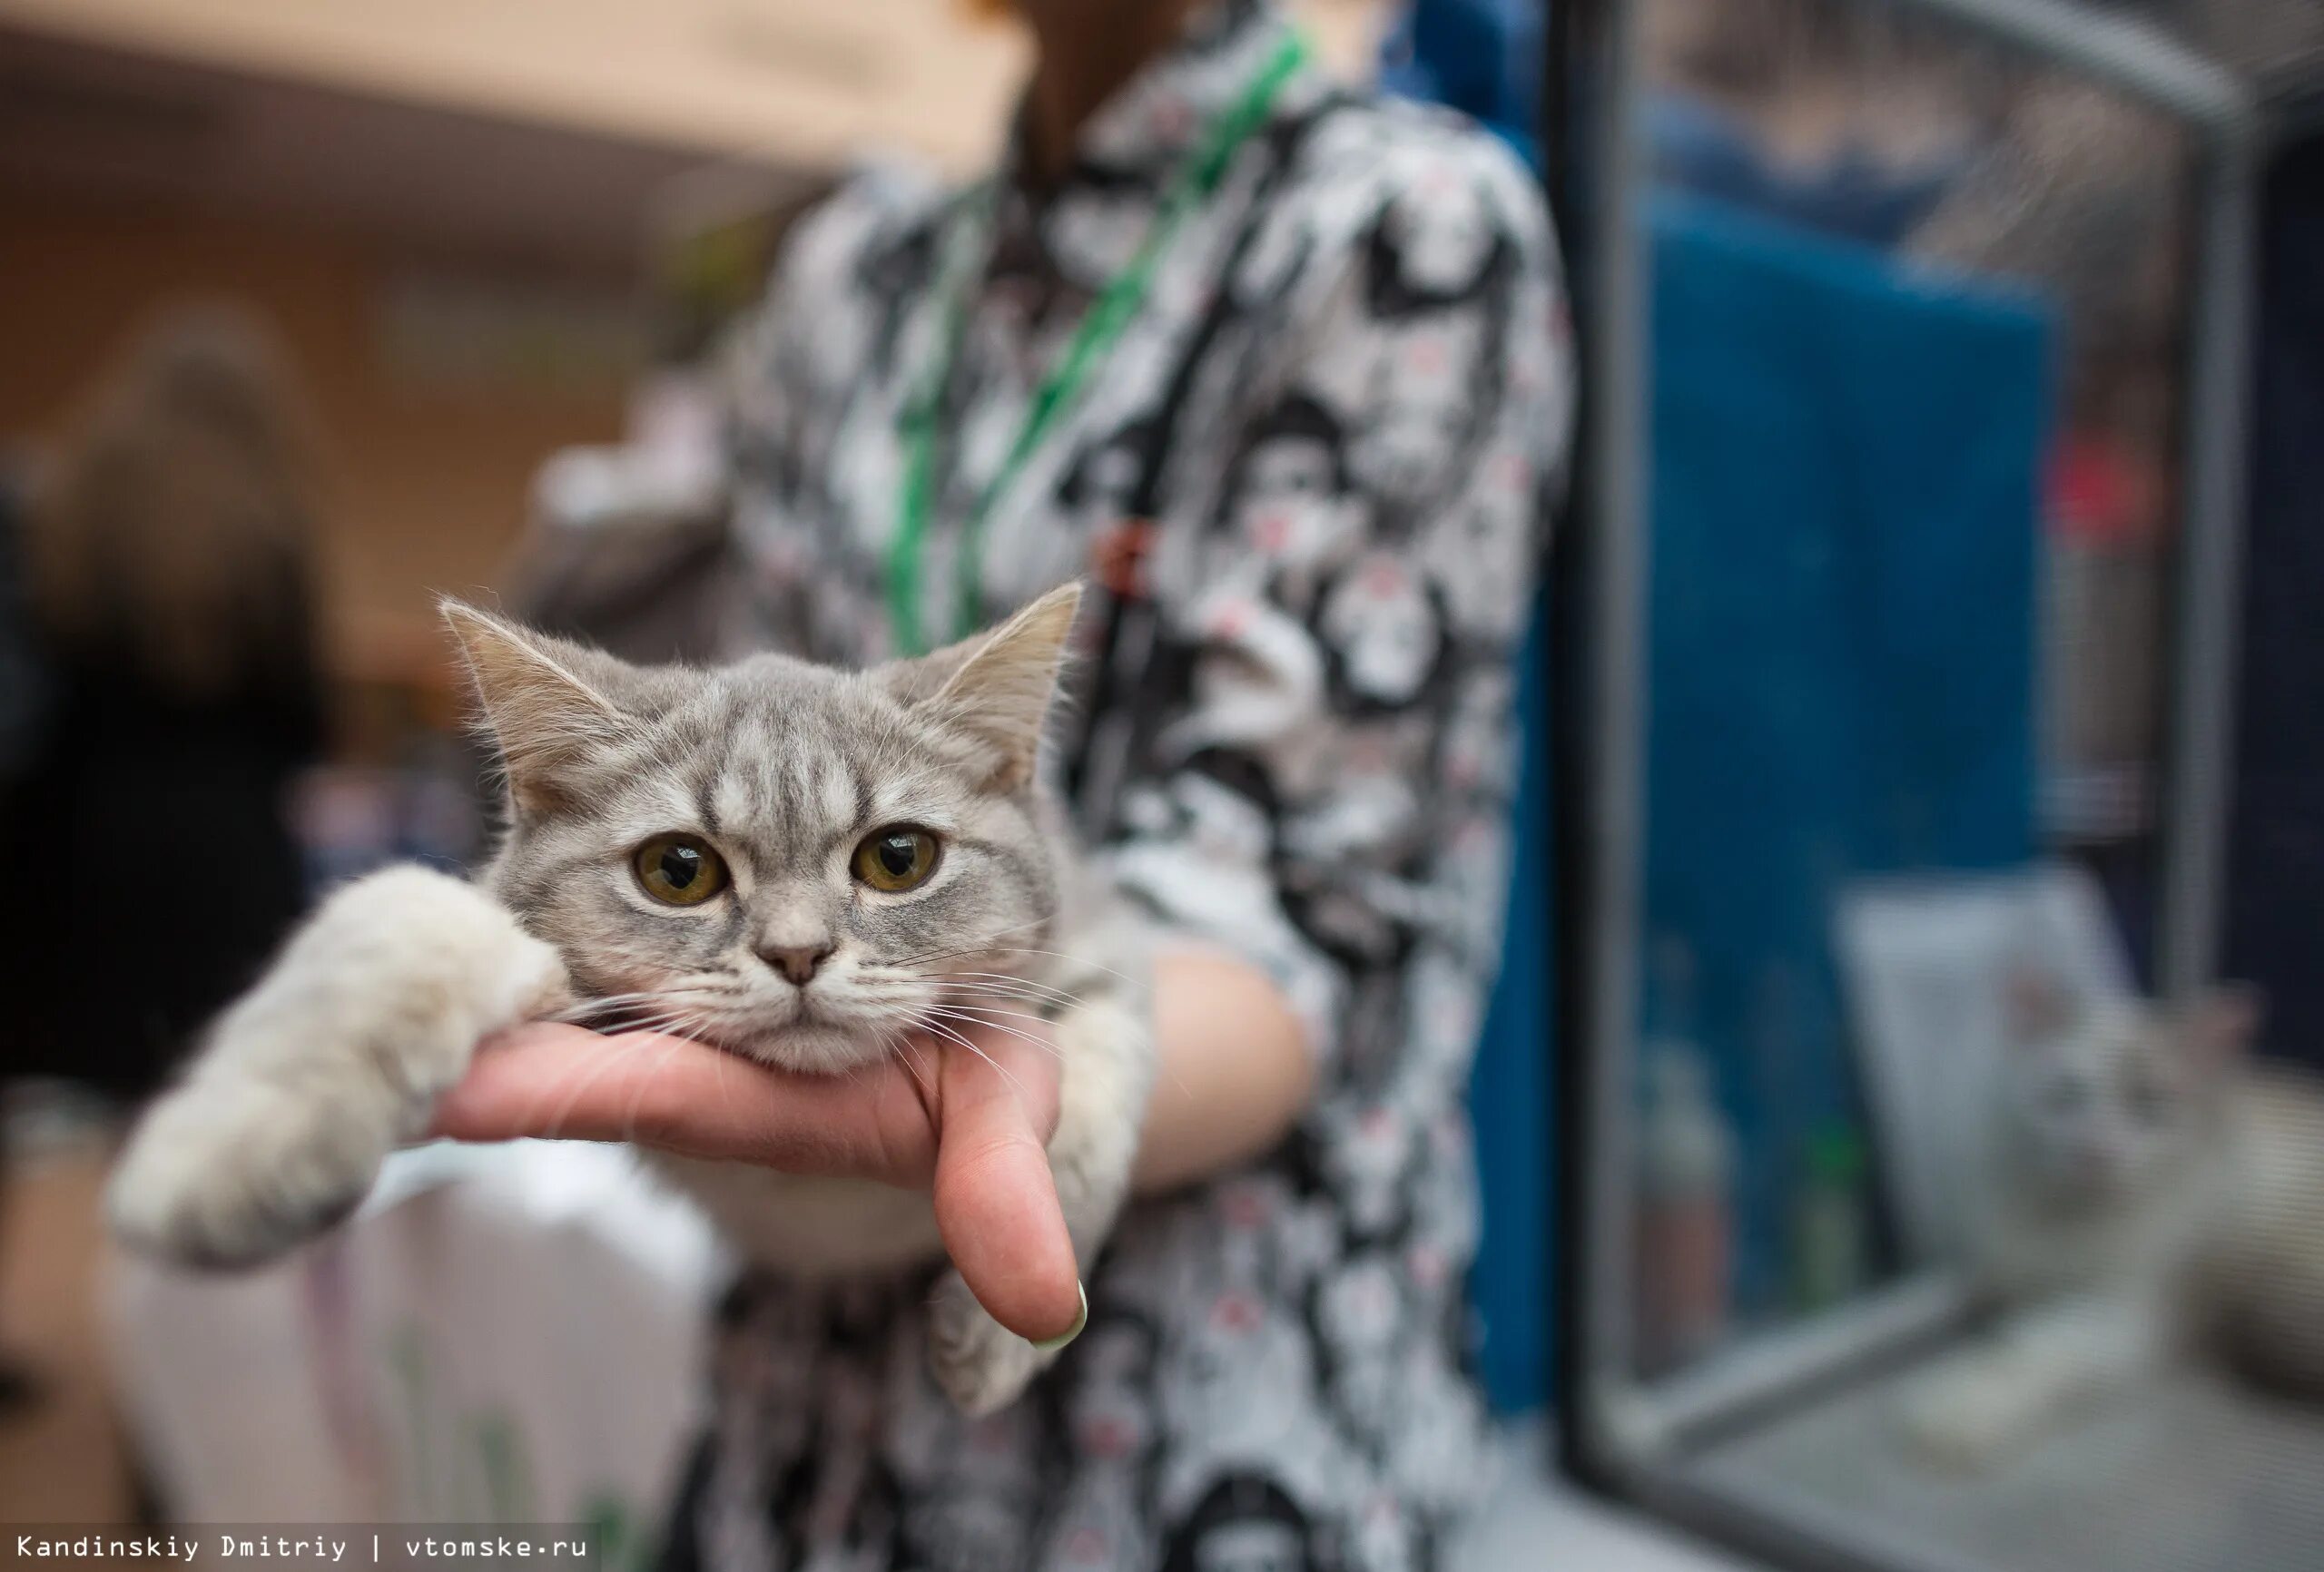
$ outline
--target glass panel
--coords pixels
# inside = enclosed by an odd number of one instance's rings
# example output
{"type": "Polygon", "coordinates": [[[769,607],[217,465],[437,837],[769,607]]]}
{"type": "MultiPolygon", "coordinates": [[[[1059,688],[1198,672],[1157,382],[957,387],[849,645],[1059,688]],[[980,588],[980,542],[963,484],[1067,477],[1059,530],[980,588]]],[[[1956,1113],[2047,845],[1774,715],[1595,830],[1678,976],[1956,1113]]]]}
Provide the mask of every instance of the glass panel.
{"type": "Polygon", "coordinates": [[[1738,1333],[1842,1302],[1932,1253],[1949,1232],[1939,1137],[1897,1126],[1928,1072],[1898,1057],[1966,1007],[1913,973],[1930,923],[2040,922],[2124,987],[2148,969],[2155,907],[2155,821],[2184,346],[2187,147],[2172,122],[1928,18],[1818,0],[1652,0],[1645,8],[1645,135],[1651,157],[1649,707],[1635,1351],[1643,1374],[1673,1371],[1738,1333]]]}
{"type": "Polygon", "coordinates": [[[2231,991],[2154,1004],[2167,728],[2183,564],[2201,143],[2171,113],[1925,10],[1824,0],[1647,0],[1638,13],[1635,143],[1643,148],[1645,617],[1638,1027],[1627,1066],[1630,1388],[1672,1465],[1693,1485],[1881,1565],[2123,1570],[2310,1566],[2324,1524],[2324,1426],[2286,1396],[2324,1375],[2323,1097],[2253,1066],[2254,1002],[2231,991]],[[1900,1314],[1935,1281],[1964,1288],[1971,1314],[1900,1314]],[[2236,1500],[2237,1523],[2195,1503],[2236,1500]]]}
{"type": "Polygon", "coordinates": [[[2154,1004],[2163,770],[2182,569],[2200,142],[2192,130],[2121,91],[1915,8],[1818,0],[1648,0],[1639,10],[1636,141],[1645,148],[1645,699],[1638,1032],[1629,1067],[1629,1377],[1667,1438],[1691,1482],[1884,1565],[2130,1569],[2312,1565],[2324,1518],[2322,1424],[2284,1395],[2323,1373],[2324,1099],[2253,1067],[2254,1006],[2232,992],[2154,1004]],[[1909,1341],[1894,1310],[1937,1279],[1965,1288],[1973,1317],[1918,1316],[1909,1341]],[[2233,1498],[2258,1530],[2191,1508],[2233,1498]]]}
{"type": "Polygon", "coordinates": [[[2324,8],[2312,0],[2090,0],[2094,9],[2151,27],[2237,72],[2271,83],[2283,83],[2315,74],[2324,64],[2324,8]]]}

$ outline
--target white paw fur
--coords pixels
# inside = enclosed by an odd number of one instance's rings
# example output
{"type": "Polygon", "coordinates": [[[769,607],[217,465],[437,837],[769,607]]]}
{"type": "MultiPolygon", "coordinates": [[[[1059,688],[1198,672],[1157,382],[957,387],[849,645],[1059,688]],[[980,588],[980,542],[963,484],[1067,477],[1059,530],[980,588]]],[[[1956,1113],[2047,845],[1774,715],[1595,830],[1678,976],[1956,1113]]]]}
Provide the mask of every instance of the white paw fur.
{"type": "MultiPolygon", "coordinates": [[[[1087,1267],[1108,1233],[1126,1194],[1148,1096],[1154,1059],[1141,1008],[1119,997],[1087,1002],[1067,1012],[1055,1025],[1062,1070],[1059,1122],[1048,1147],[1052,1174],[1077,1254],[1087,1267]]],[[[1059,1349],[1041,1350],[1001,1326],[978,1302],[956,1272],[947,1272],[939,1282],[930,1313],[930,1358],[937,1383],[967,1416],[981,1417],[1009,1406],[1056,1358],[1059,1349]]]]}
{"type": "Polygon", "coordinates": [[[947,1272],[939,1282],[931,1305],[929,1346],[931,1371],[940,1387],[961,1412],[972,1419],[993,1414],[1013,1403],[1038,1375],[1054,1362],[1059,1349],[1041,1350],[1001,1326],[978,1302],[956,1272],[947,1272]]]}
{"type": "Polygon", "coordinates": [[[2032,1441],[2050,1417],[2052,1400],[2040,1372],[2006,1347],[1974,1349],[1944,1362],[1907,1390],[1900,1416],[1905,1440],[1927,1463],[1963,1474],[1988,1470],[2012,1459],[2032,1441]]]}
{"type": "Polygon", "coordinates": [[[155,1104],[133,1133],[109,1186],[106,1204],[114,1233],[130,1245],[192,1265],[237,1266],[260,1263],[313,1236],[358,1205],[393,1146],[423,1129],[434,1098],[459,1078],[479,1037],[554,1008],[568,997],[564,967],[551,948],[524,933],[507,911],[470,884],[414,866],[381,872],[340,889],[301,928],[258,986],[224,1012],[183,1079],[155,1104]]]}

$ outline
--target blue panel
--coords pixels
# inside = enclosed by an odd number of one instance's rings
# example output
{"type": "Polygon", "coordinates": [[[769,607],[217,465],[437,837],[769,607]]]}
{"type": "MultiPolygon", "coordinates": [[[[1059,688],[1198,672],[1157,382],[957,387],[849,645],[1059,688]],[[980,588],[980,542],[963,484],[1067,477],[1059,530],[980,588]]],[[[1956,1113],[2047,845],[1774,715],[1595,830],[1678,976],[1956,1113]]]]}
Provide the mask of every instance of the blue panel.
{"type": "Polygon", "coordinates": [[[1879,254],[1688,200],[1665,199],[1652,209],[1651,524],[1646,888],[1647,1024],[1696,1037],[1709,1056],[1741,1145],[1737,1174],[1738,1310],[1747,1316],[1781,1304],[1784,1226],[1800,1146],[1813,1131],[1856,1117],[1829,941],[1835,896],[1858,874],[2007,867],[2028,860],[2035,845],[2034,678],[2039,479],[2051,382],[2046,319],[2023,298],[1910,282],[1879,254]]]}
{"type": "MultiPolygon", "coordinates": [[[[1546,722],[1538,620],[1527,653],[1520,704],[1527,755],[1519,796],[1504,970],[1491,1003],[1472,1075],[1472,1101],[1482,1193],[1485,1236],[1472,1278],[1472,1304],[1482,1322],[1481,1376],[1494,1408],[1509,1413],[1538,1407],[1548,1394],[1550,1236],[1550,1025],[1548,896],[1551,883],[1546,722]]],[[[1472,115],[1537,163],[1535,137],[1543,45],[1541,0],[1413,0],[1383,41],[1382,82],[1389,90],[1448,104],[1472,115]]]]}
{"type": "Polygon", "coordinates": [[[1541,77],[1546,55],[1541,0],[1413,0],[1388,29],[1382,43],[1380,82],[1389,91],[1450,105],[1470,114],[1510,143],[1531,162],[1537,163],[1541,77]]]}
{"type": "Polygon", "coordinates": [[[1483,1244],[1471,1280],[1472,1303],[1483,1327],[1480,1372],[1489,1398],[1499,1411],[1516,1412],[1538,1406],[1548,1397],[1551,1237],[1550,1148],[1551,1130],[1551,835],[1542,621],[1537,616],[1528,644],[1520,692],[1520,717],[1526,749],[1517,805],[1504,965],[1492,1000],[1472,1071],[1471,1099],[1483,1204],[1483,1244]]]}

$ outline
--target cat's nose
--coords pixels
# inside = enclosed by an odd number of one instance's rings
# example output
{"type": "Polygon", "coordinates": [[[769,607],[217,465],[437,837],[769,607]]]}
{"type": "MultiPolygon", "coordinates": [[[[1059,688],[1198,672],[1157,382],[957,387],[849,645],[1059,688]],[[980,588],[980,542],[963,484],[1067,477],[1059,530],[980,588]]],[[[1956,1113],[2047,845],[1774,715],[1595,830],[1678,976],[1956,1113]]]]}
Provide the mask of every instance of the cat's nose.
{"type": "Polygon", "coordinates": [[[835,946],[828,942],[816,945],[763,945],[757,952],[763,960],[780,972],[795,986],[803,987],[814,976],[822,965],[833,952],[835,946]]]}

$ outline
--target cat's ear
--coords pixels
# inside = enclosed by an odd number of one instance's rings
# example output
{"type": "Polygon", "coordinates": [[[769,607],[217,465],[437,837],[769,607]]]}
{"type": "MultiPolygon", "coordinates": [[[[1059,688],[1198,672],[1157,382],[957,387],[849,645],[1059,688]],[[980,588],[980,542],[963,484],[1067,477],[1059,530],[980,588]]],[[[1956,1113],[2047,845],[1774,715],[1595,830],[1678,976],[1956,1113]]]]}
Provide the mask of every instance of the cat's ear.
{"type": "Polygon", "coordinates": [[[2071,988],[2050,970],[2024,965],[2012,966],[2004,981],[2003,997],[2004,1019],[2011,1041],[2022,1046],[2037,1044],[2062,1034],[2073,1025],[2078,1007],[2071,988]]]}
{"type": "Polygon", "coordinates": [[[904,702],[940,716],[950,727],[981,743],[991,754],[990,785],[999,790],[1016,790],[1032,778],[1046,719],[1054,698],[1082,592],[1079,582],[1070,582],[1034,601],[996,629],[922,658],[882,669],[881,679],[904,702]]]}
{"type": "Polygon", "coordinates": [[[625,717],[613,697],[621,666],[609,655],[527,630],[458,600],[447,598],[438,602],[440,614],[458,644],[484,722],[500,753],[512,799],[521,813],[550,811],[561,801],[560,781],[584,753],[624,729],[625,717]]]}
{"type": "Polygon", "coordinates": [[[2204,990],[2181,1016],[2182,1040],[2196,1062],[2209,1068],[2225,1068],[2239,1063],[2247,1056],[2264,1010],[2261,991],[2249,985],[2227,984],[2204,990]]]}

